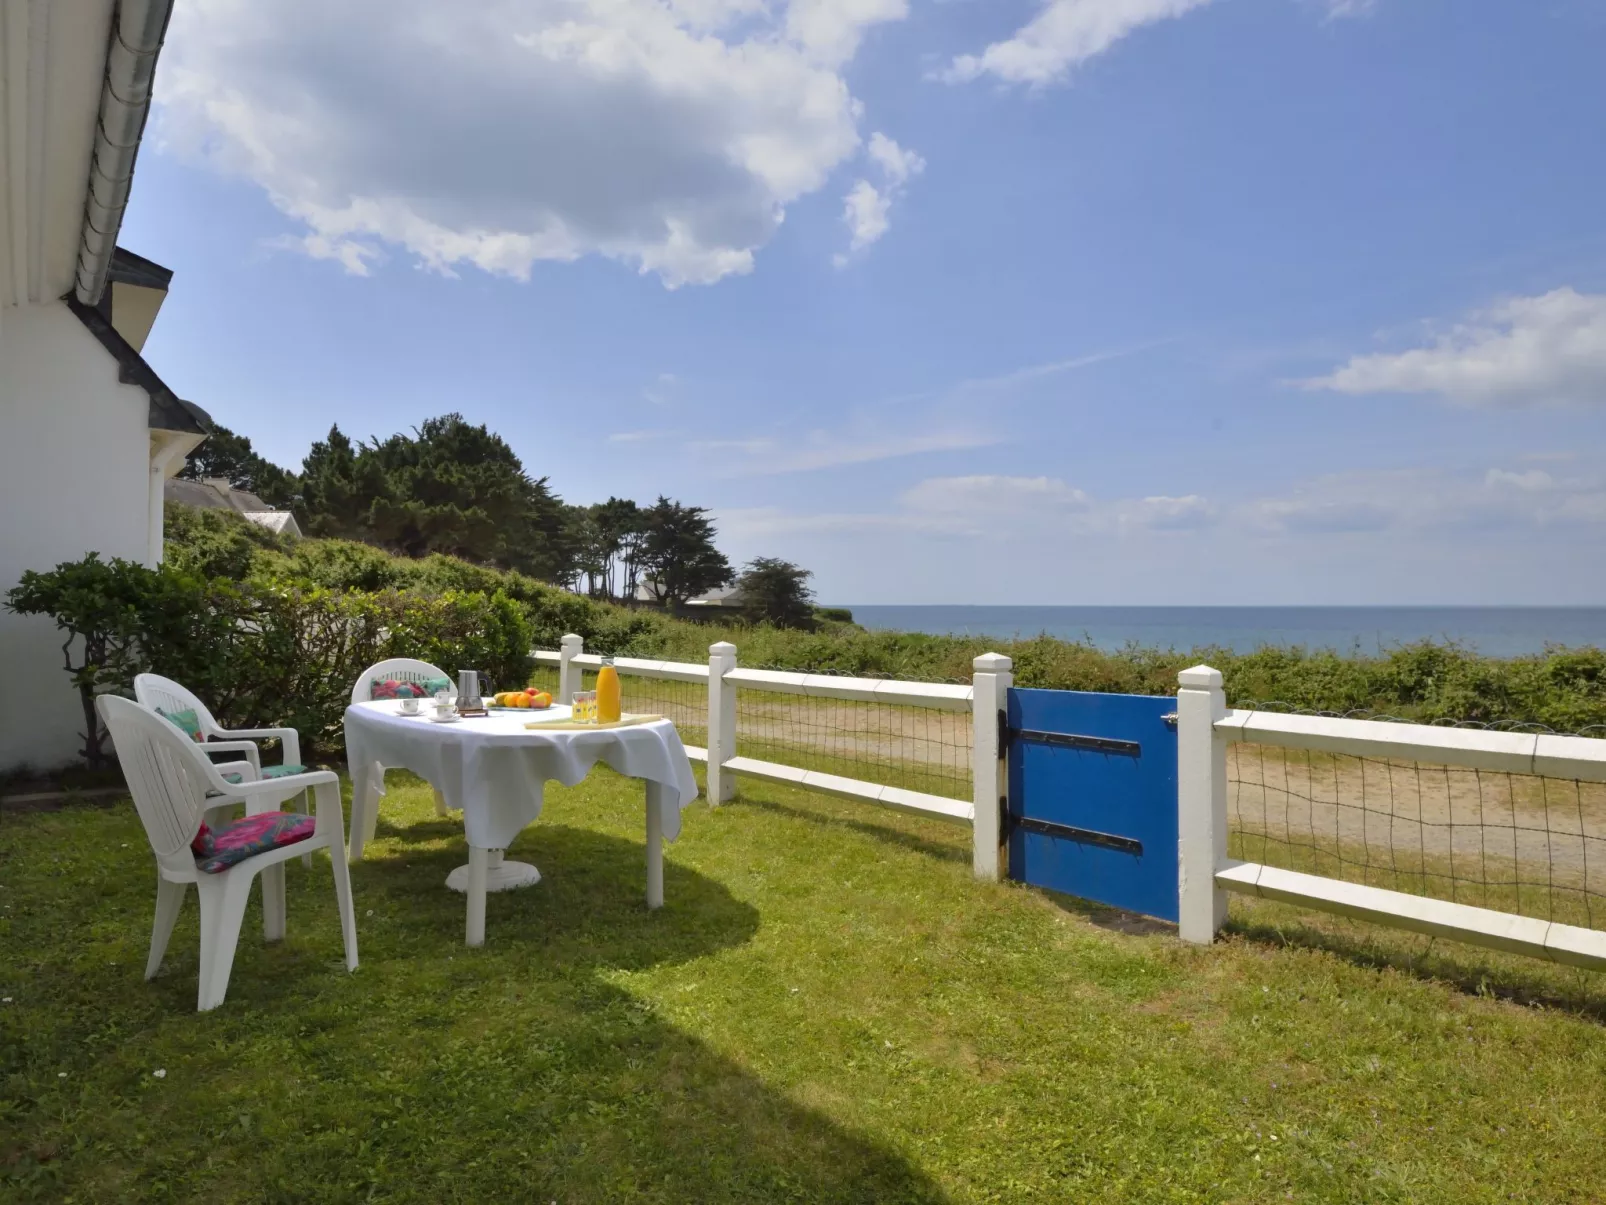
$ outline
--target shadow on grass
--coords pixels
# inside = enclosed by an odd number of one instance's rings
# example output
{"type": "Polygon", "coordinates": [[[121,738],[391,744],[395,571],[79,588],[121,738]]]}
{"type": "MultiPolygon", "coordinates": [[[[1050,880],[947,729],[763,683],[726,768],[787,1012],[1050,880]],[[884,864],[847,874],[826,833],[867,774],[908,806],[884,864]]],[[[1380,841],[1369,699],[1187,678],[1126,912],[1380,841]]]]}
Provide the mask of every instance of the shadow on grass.
{"type": "Polygon", "coordinates": [[[1295,917],[1283,921],[1261,916],[1233,916],[1223,932],[1254,943],[1281,948],[1298,947],[1322,951],[1373,971],[1392,970],[1421,980],[1445,984],[1466,995],[1558,1010],[1606,1025],[1606,976],[1515,956],[1507,957],[1465,944],[1388,931],[1368,935],[1363,922],[1356,922],[1356,932],[1346,933],[1295,917]]]}
{"type": "Polygon", "coordinates": [[[1128,936],[1147,936],[1157,934],[1177,935],[1177,924],[1043,888],[1039,888],[1040,893],[1063,911],[1078,916],[1098,928],[1128,936]]]}
{"type": "Polygon", "coordinates": [[[972,855],[969,847],[941,843],[889,826],[782,803],[771,799],[757,797],[744,791],[739,793],[733,802],[784,816],[817,824],[848,829],[887,843],[894,844],[933,859],[969,864],[972,855]]]}
{"type": "Polygon", "coordinates": [[[20,1028],[0,1059],[0,1081],[13,1101],[0,1145],[0,1196],[54,1200],[77,1196],[128,1201],[202,1198],[429,1201],[941,1201],[940,1188],[899,1155],[793,1100],[674,1020],[677,1001],[632,992],[631,976],[717,956],[752,939],[761,918],[717,881],[668,860],[663,910],[646,910],[644,845],[588,829],[546,823],[527,830],[509,853],[542,869],[539,886],[489,897],[486,946],[463,947],[464,897],[443,887],[444,876],[464,859],[462,843],[424,850],[404,839],[445,825],[432,819],[399,831],[353,870],[363,965],[350,977],[341,970],[328,860],[289,867],[290,940],[266,947],[253,902],[225,1006],[201,1017],[193,1013],[197,956],[194,902],[185,909],[162,975],[146,986],[137,979],[152,906],[148,860],[117,851],[132,825],[101,814],[88,838],[107,851],[99,896],[44,868],[19,886],[40,904],[11,934],[20,964],[30,966],[29,1008],[7,1011],[20,1028]],[[117,961],[84,960],[84,943],[115,942],[117,961]],[[152,1065],[170,1069],[161,1083],[149,1079],[152,1065]]]}

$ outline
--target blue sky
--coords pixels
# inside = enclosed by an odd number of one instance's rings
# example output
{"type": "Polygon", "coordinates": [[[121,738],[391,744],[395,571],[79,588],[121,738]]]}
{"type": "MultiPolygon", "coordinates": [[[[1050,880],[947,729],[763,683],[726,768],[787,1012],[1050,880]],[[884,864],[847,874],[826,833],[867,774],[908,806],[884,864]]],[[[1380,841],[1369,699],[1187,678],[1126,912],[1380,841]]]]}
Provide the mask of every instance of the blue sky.
{"type": "Polygon", "coordinates": [[[146,354],[168,381],[279,462],[294,465],[334,421],[354,437],[383,436],[454,408],[500,432],[570,502],[667,494],[714,508],[730,556],[781,555],[813,569],[822,600],[855,603],[1606,603],[1606,157],[1606,9],[1591,0],[532,0],[498,3],[179,0],[122,242],[177,272],[146,354]]]}

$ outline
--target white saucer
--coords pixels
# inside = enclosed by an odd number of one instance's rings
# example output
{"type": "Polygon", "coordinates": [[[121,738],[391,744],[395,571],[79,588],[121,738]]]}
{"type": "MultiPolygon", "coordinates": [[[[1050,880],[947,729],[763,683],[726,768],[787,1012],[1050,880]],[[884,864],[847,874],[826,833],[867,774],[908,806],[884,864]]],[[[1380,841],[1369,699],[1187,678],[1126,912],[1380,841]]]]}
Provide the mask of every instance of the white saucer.
{"type": "Polygon", "coordinates": [[[430,721],[436,723],[455,723],[460,721],[462,717],[455,714],[451,714],[444,717],[433,715],[429,716],[430,721]]]}

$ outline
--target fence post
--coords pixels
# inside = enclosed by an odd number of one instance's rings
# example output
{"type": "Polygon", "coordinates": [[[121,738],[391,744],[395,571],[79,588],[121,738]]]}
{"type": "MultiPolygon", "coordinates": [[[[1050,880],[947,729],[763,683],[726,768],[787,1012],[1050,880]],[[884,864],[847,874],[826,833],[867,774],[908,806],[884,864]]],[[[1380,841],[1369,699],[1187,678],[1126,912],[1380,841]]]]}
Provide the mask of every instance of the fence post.
{"type": "Polygon", "coordinates": [[[1179,672],[1178,713],[1179,935],[1183,941],[1210,944],[1227,919],[1227,893],[1216,885],[1214,873],[1224,865],[1227,852],[1227,806],[1226,739],[1215,731],[1215,722],[1227,715],[1222,673],[1202,664],[1179,672]]]}
{"type": "Polygon", "coordinates": [[[729,642],[719,642],[710,646],[708,700],[707,760],[706,768],[707,796],[710,804],[716,806],[732,798],[735,793],[735,775],[724,768],[724,763],[736,756],[736,684],[724,681],[725,673],[735,668],[737,663],[737,647],[729,642]]]}
{"type": "Polygon", "coordinates": [[[1006,751],[999,746],[1000,716],[1007,706],[1007,692],[1013,681],[1011,658],[990,652],[974,659],[973,666],[973,874],[979,880],[998,881],[1003,869],[1003,813],[1008,787],[1006,751]]]}
{"type": "Polygon", "coordinates": [[[561,704],[571,704],[575,693],[579,690],[582,681],[580,667],[573,664],[573,658],[583,650],[583,638],[576,634],[567,634],[560,639],[559,681],[557,702],[561,704]]]}

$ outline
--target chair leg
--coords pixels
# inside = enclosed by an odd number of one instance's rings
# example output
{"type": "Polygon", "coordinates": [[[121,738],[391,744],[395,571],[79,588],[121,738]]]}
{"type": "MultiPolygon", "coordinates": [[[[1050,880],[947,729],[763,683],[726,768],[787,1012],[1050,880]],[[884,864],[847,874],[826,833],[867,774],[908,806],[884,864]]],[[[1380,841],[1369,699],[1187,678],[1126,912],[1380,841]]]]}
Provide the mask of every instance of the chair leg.
{"type": "Polygon", "coordinates": [[[262,894],[264,939],[271,942],[284,939],[286,927],[286,888],[284,866],[282,862],[265,868],[260,875],[262,894]]]}
{"type": "Polygon", "coordinates": [[[433,791],[436,815],[439,817],[448,817],[450,814],[450,810],[440,789],[437,786],[433,791]]]}
{"type": "Polygon", "coordinates": [[[253,876],[249,871],[236,867],[216,875],[205,875],[197,882],[201,919],[201,942],[198,1011],[207,1011],[220,1005],[225,997],[253,876]]]}
{"type": "Polygon", "coordinates": [[[330,852],[348,972],[355,970],[358,965],[357,933],[348,864],[342,835],[337,824],[333,834],[330,852]]]}
{"type": "Polygon", "coordinates": [[[148,981],[155,977],[159,970],[173,930],[181,910],[187,887],[187,883],[167,881],[159,875],[157,901],[149,954],[144,978],[148,981]]]}

